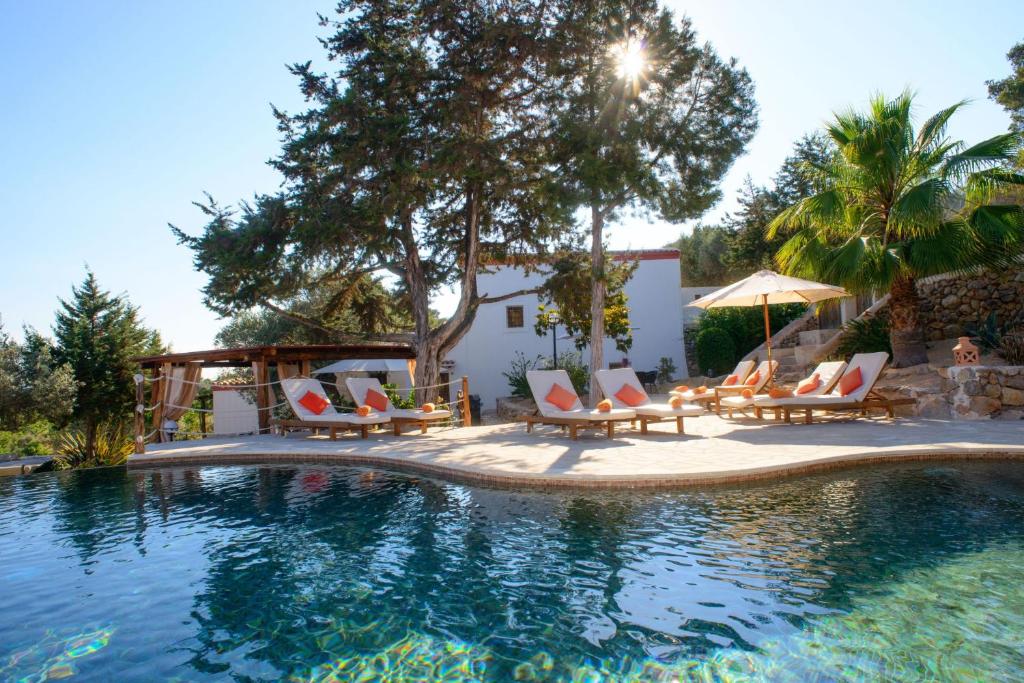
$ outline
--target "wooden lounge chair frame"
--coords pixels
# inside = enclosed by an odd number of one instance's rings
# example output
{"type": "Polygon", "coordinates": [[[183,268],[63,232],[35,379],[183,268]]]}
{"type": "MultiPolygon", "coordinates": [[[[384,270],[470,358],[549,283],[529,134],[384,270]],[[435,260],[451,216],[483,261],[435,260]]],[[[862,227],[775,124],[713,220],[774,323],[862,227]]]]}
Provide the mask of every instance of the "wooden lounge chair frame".
{"type": "MultiPolygon", "coordinates": [[[[582,429],[604,429],[608,438],[614,438],[615,430],[615,423],[622,422],[631,422],[635,424],[639,417],[632,417],[612,418],[604,420],[577,420],[568,418],[552,417],[546,417],[538,413],[524,416],[527,429],[527,433],[531,433],[535,424],[560,426],[568,430],[571,440],[578,440],[578,431],[582,429]]],[[[646,424],[641,422],[641,433],[647,434],[646,424]]]]}
{"type": "Polygon", "coordinates": [[[840,412],[859,411],[862,416],[867,416],[870,410],[884,410],[890,419],[895,418],[895,407],[905,405],[913,405],[917,402],[913,398],[899,399],[889,399],[876,392],[874,388],[889,366],[888,360],[882,366],[862,400],[852,400],[848,402],[826,403],[816,403],[810,400],[805,403],[796,403],[780,406],[786,423],[792,423],[792,414],[803,411],[805,424],[811,424],[813,420],[813,411],[818,410],[824,412],[840,412]]]}
{"type": "MultiPolygon", "coordinates": [[[[543,398],[537,399],[537,390],[533,382],[541,380],[541,375],[557,376],[562,386],[572,387],[568,374],[563,370],[553,370],[527,372],[527,380],[538,407],[535,413],[524,416],[528,433],[532,432],[534,424],[544,424],[559,426],[568,431],[571,440],[577,440],[579,429],[604,429],[608,438],[614,438],[616,422],[630,422],[635,424],[638,417],[633,410],[619,410],[619,415],[611,414],[603,418],[577,418],[560,415],[544,415],[539,405],[543,398]]],[[[577,395],[576,404],[581,414],[585,411],[580,400],[577,395]]]]}
{"type": "Polygon", "coordinates": [[[337,440],[337,433],[347,431],[359,431],[362,439],[368,438],[370,427],[376,425],[364,424],[357,424],[339,421],[308,421],[289,419],[276,419],[271,422],[272,426],[277,427],[282,436],[287,436],[288,432],[310,429],[317,433],[321,430],[328,430],[331,442],[337,440]]]}
{"type": "MultiPolygon", "coordinates": [[[[452,418],[451,410],[437,411],[434,418],[419,418],[411,416],[395,415],[393,411],[402,410],[394,407],[389,398],[388,403],[388,410],[379,414],[389,417],[395,436],[401,436],[404,427],[410,425],[418,426],[421,434],[427,434],[429,425],[437,425],[452,418]]],[[[356,403],[360,403],[356,396],[357,387],[360,391],[371,389],[385,395],[385,391],[378,381],[374,380],[377,385],[362,386],[369,383],[364,381],[370,378],[356,377],[350,377],[345,380],[346,387],[356,403]]]]}
{"type": "MultiPolygon", "coordinates": [[[[714,389],[714,395],[713,399],[715,404],[714,411],[718,416],[721,416],[721,398],[724,396],[734,396],[741,395],[744,390],[753,389],[755,393],[769,383],[777,372],[779,366],[778,361],[770,361],[774,364],[769,366],[770,375],[755,388],[749,385],[739,384],[727,386],[716,386],[714,389]]],[[[727,407],[729,419],[733,417],[733,408],[727,407]]],[[[760,369],[761,363],[749,374],[752,374],[760,369]]]]}
{"type": "MultiPolygon", "coordinates": [[[[764,411],[772,411],[775,420],[781,421],[783,418],[783,410],[784,406],[761,406],[756,403],[752,406],[755,418],[759,420],[764,419],[764,411]]],[[[839,369],[816,395],[826,395],[833,390],[847,369],[847,364],[843,360],[839,369]]],[[[822,363],[814,369],[817,371],[822,365],[829,364],[827,363],[822,363]]]]}
{"type": "MultiPolygon", "coordinates": [[[[658,405],[653,403],[648,395],[647,397],[648,403],[636,406],[624,406],[636,412],[636,418],[631,421],[634,428],[639,421],[641,435],[647,435],[649,431],[647,426],[651,423],[658,423],[671,420],[675,420],[677,433],[685,434],[683,418],[696,416],[683,414],[671,415],[646,415],[639,412],[646,407],[659,408],[665,404],[658,405]]],[[[614,407],[620,407],[616,404],[621,403],[618,399],[608,393],[608,388],[604,383],[604,378],[616,373],[632,372],[635,379],[634,388],[639,388],[647,396],[647,391],[639,377],[632,368],[615,368],[617,369],[599,370],[594,374],[594,380],[597,381],[607,399],[611,401],[614,407]]]]}
{"type": "Polygon", "coordinates": [[[282,379],[281,388],[296,417],[292,419],[272,419],[271,424],[285,437],[290,432],[302,429],[312,429],[316,434],[321,430],[329,430],[330,440],[335,441],[339,432],[358,431],[363,439],[369,438],[369,427],[385,424],[388,420],[360,418],[354,415],[348,416],[352,419],[345,419],[345,415],[337,412],[333,405],[330,405],[330,413],[326,416],[332,416],[340,419],[319,419],[314,415],[308,415],[303,420],[302,411],[311,412],[299,405],[288,383],[296,382],[295,387],[309,386],[309,390],[319,395],[330,403],[318,379],[300,376],[282,379]]]}
{"type": "Polygon", "coordinates": [[[884,410],[889,418],[895,418],[895,406],[916,405],[916,400],[911,398],[897,399],[886,398],[872,389],[863,401],[857,402],[826,404],[817,406],[801,404],[788,405],[781,408],[785,422],[792,423],[792,413],[804,411],[804,424],[811,424],[813,420],[813,411],[817,410],[825,412],[840,412],[859,411],[862,416],[867,416],[870,410],[876,409],[884,410]]]}

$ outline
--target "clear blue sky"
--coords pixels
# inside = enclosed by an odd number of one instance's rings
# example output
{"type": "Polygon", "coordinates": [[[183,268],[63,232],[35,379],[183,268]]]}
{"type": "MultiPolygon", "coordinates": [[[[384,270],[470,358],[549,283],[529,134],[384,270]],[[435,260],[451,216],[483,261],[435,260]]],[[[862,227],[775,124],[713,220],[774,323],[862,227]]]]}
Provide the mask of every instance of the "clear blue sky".
{"type": "MultiPolygon", "coordinates": [[[[167,222],[196,233],[203,219],[190,204],[208,191],[224,204],[277,188],[279,178],[264,162],[276,153],[278,139],[269,103],[294,111],[302,102],[285,64],[310,59],[322,63],[315,13],[331,11],[332,1],[218,0],[214,2],[75,2],[0,0],[0,254],[0,314],[7,329],[18,334],[23,322],[49,332],[58,296],[67,296],[88,263],[105,287],[128,295],[177,350],[206,348],[221,324],[201,303],[202,275],[192,271],[189,253],[174,243],[167,222]]],[[[761,114],[761,131],[724,183],[725,201],[707,216],[709,221],[732,207],[736,189],[748,173],[757,182],[767,182],[799,136],[820,126],[832,111],[863,103],[874,90],[893,94],[908,86],[917,91],[922,115],[966,97],[975,101],[954,123],[951,133],[970,142],[1005,130],[1009,117],[986,98],[984,81],[1007,74],[1006,51],[1024,37],[1024,2],[895,2],[863,1],[854,5],[807,1],[702,0],[669,3],[692,18],[701,37],[748,68],[755,82],[761,114]]],[[[611,231],[612,247],[660,247],[680,233],[680,227],[629,219],[611,231]]],[[[437,303],[444,312],[452,301],[443,295],[437,303]]]]}

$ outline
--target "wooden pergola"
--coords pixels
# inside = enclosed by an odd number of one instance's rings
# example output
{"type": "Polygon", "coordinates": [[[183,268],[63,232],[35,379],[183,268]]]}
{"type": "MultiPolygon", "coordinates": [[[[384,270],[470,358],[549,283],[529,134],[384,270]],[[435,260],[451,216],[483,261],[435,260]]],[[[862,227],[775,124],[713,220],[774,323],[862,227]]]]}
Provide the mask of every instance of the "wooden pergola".
{"type": "MultiPolygon", "coordinates": [[[[153,378],[151,387],[152,429],[160,430],[164,414],[162,407],[163,385],[176,369],[191,367],[195,376],[203,368],[227,368],[252,367],[260,432],[269,431],[274,393],[269,385],[271,366],[276,369],[278,378],[295,375],[310,376],[313,362],[353,359],[405,359],[410,361],[410,370],[414,367],[415,354],[411,345],[403,342],[361,342],[357,343],[310,345],[273,345],[174,353],[134,358],[143,370],[151,370],[153,378]]],[[[144,423],[144,415],[136,411],[136,433],[141,434],[144,423]]],[[[143,384],[137,383],[137,404],[142,405],[144,401],[143,384]]]]}

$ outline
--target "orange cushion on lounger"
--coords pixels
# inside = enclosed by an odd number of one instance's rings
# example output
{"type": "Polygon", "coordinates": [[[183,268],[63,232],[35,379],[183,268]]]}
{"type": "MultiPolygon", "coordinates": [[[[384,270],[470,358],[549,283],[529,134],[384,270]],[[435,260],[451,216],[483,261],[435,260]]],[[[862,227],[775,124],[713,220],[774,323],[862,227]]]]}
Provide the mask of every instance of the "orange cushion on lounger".
{"type": "Polygon", "coordinates": [[[387,396],[370,388],[365,397],[365,404],[378,411],[382,412],[386,412],[388,408],[388,400],[387,396]]]}
{"type": "Polygon", "coordinates": [[[365,417],[370,415],[371,411],[370,406],[366,405],[362,405],[356,408],[356,414],[361,417],[365,417]]]}
{"type": "Polygon", "coordinates": [[[745,385],[750,386],[756,386],[760,380],[761,376],[760,371],[756,371],[751,375],[749,376],[745,382],[745,385]]]}
{"type": "Polygon", "coordinates": [[[863,382],[861,370],[858,366],[857,368],[843,376],[839,383],[839,387],[840,395],[844,397],[849,395],[862,386],[863,382]]]}
{"type": "Polygon", "coordinates": [[[680,385],[676,387],[673,391],[680,393],[684,393],[688,391],[689,391],[689,387],[686,385],[680,385]]]}
{"type": "Polygon", "coordinates": [[[633,407],[639,406],[644,404],[647,398],[645,394],[629,384],[625,384],[615,395],[616,398],[628,406],[633,407]]]}
{"type": "Polygon", "coordinates": [[[596,408],[598,412],[606,413],[611,411],[613,406],[611,401],[607,399],[604,399],[597,404],[596,408]]]}
{"type": "Polygon", "coordinates": [[[329,401],[312,391],[308,391],[299,399],[298,403],[316,415],[322,414],[326,408],[330,405],[329,401]]]}
{"type": "Polygon", "coordinates": [[[556,383],[554,384],[544,400],[563,411],[570,411],[576,403],[577,399],[575,394],[565,389],[556,383]]]}
{"type": "Polygon", "coordinates": [[[680,396],[673,396],[669,401],[670,408],[678,410],[684,405],[684,399],[680,396]]]}
{"type": "Polygon", "coordinates": [[[703,394],[707,392],[707,387],[705,386],[700,386],[695,389],[694,390],[694,394],[698,395],[703,394]]]}
{"type": "Polygon", "coordinates": [[[743,398],[753,398],[754,394],[753,390],[748,388],[749,389],[746,389],[742,390],[741,395],[743,398]]]}
{"type": "Polygon", "coordinates": [[[429,403],[425,403],[421,406],[421,410],[426,413],[432,413],[435,409],[435,404],[427,402],[429,403]]]}
{"type": "Polygon", "coordinates": [[[723,386],[731,386],[737,384],[739,379],[737,375],[733,374],[728,376],[723,382],[723,386]]]}
{"type": "Polygon", "coordinates": [[[793,396],[793,392],[792,390],[779,387],[772,387],[768,393],[770,398],[776,399],[779,398],[788,398],[793,396]]]}
{"type": "Polygon", "coordinates": [[[820,387],[821,381],[819,373],[814,373],[811,377],[800,382],[797,387],[796,394],[801,395],[809,393],[820,387]]]}

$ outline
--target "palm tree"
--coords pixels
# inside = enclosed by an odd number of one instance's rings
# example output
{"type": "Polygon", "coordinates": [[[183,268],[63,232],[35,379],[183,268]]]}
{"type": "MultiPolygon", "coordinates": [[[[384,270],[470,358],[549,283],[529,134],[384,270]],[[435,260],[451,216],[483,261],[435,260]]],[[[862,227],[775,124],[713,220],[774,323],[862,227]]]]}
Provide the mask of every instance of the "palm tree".
{"type": "Polygon", "coordinates": [[[837,115],[826,131],[837,149],[829,162],[806,170],[814,177],[816,193],[784,209],[767,227],[767,236],[790,235],[775,257],[783,272],[839,284],[853,292],[888,292],[894,367],[902,367],[927,362],[915,279],[931,275],[1012,264],[1024,251],[1024,212],[1020,203],[1024,176],[1009,169],[1022,140],[1019,133],[1001,134],[970,147],[946,137],[947,123],[965,101],[934,114],[915,132],[912,114],[913,94],[905,92],[892,101],[874,96],[866,113],[851,111],[837,115]]]}

